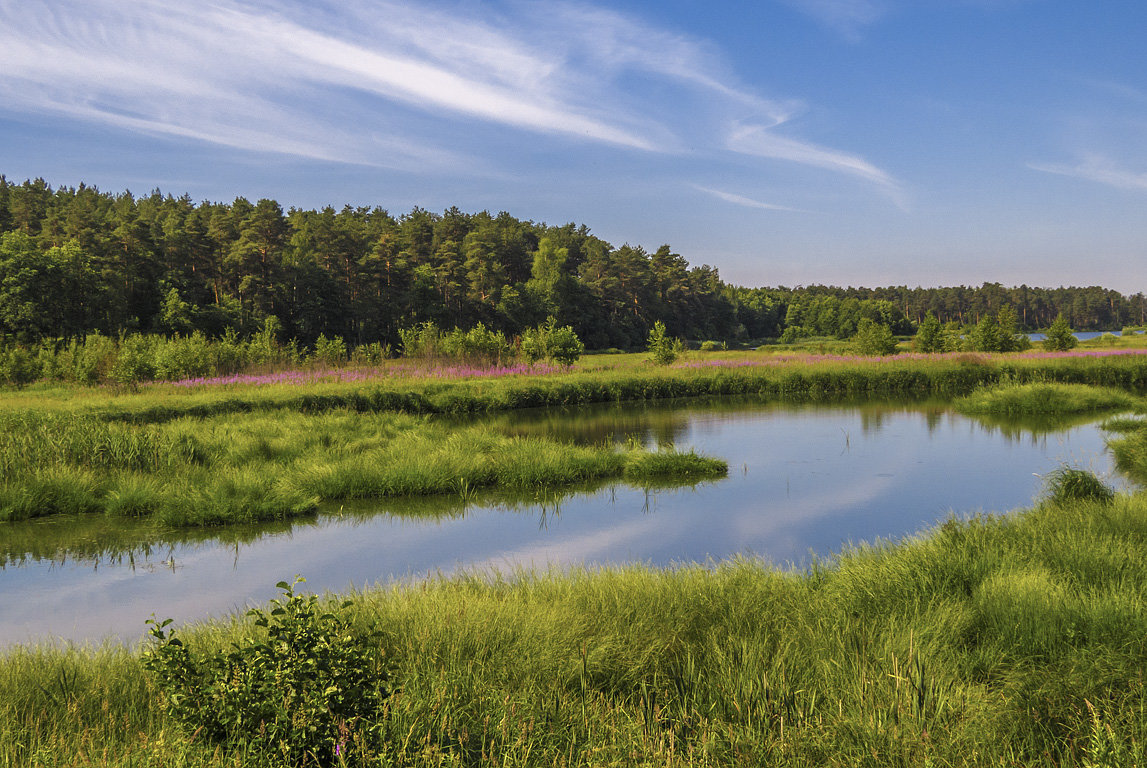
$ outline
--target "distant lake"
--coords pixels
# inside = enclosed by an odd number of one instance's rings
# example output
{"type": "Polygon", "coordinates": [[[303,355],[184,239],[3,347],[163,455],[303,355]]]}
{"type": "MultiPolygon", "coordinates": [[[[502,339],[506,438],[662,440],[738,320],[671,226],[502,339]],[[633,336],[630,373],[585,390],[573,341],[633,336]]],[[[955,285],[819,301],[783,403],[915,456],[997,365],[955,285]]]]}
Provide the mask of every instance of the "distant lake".
{"type": "Polygon", "coordinates": [[[796,566],[839,552],[847,543],[904,537],[939,523],[952,513],[1001,512],[1029,505],[1041,486],[1040,476],[1065,463],[1108,474],[1112,465],[1095,419],[1071,422],[986,422],[964,418],[942,405],[867,404],[842,406],[765,404],[755,400],[683,401],[666,406],[627,404],[565,410],[523,411],[496,417],[494,422],[510,434],[543,434],[578,442],[638,440],[652,447],[670,443],[728,460],[728,478],[691,487],[643,489],[615,483],[536,497],[481,496],[467,503],[458,497],[331,506],[312,519],[270,525],[187,531],[159,531],[148,525],[94,516],[44,519],[0,527],[0,644],[56,638],[76,641],[139,640],[150,613],[183,621],[221,615],[271,598],[276,582],[303,573],[309,589],[338,591],[465,570],[512,572],[516,569],[647,563],[659,567],[745,555],[796,566]]]}
{"type": "MultiPolygon", "coordinates": [[[[1107,333],[1111,333],[1116,336],[1120,336],[1121,330],[1115,330],[1113,331],[1086,331],[1074,332],[1074,336],[1080,341],[1085,341],[1099,337],[1107,333]]],[[[1028,333],[1027,336],[1033,341],[1041,341],[1046,339],[1046,334],[1042,333],[1028,333]]]]}

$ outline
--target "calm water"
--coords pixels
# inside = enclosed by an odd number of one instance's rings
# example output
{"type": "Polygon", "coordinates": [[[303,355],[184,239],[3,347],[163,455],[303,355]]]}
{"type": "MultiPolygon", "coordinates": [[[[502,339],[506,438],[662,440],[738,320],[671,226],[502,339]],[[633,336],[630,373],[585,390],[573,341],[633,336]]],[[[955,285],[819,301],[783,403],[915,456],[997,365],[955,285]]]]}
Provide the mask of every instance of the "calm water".
{"type": "Polygon", "coordinates": [[[728,459],[729,478],[695,487],[647,489],[618,485],[584,488],[564,497],[512,499],[480,497],[467,504],[456,498],[337,507],[302,523],[201,532],[163,532],[122,522],[89,518],[40,521],[0,528],[0,645],[52,638],[85,641],[109,637],[130,641],[140,638],[151,612],[181,621],[222,614],[274,596],[274,582],[303,573],[311,590],[341,590],[465,569],[501,569],[642,562],[659,566],[753,554],[783,565],[837,552],[848,542],[899,537],[919,531],[955,512],[1004,511],[1029,504],[1041,485],[1039,476],[1064,462],[1106,474],[1111,464],[1096,424],[989,424],[961,417],[939,406],[778,406],[726,401],[658,407],[627,406],[512,414],[496,421],[506,430],[589,442],[636,439],[651,445],[670,443],[728,459]]]}

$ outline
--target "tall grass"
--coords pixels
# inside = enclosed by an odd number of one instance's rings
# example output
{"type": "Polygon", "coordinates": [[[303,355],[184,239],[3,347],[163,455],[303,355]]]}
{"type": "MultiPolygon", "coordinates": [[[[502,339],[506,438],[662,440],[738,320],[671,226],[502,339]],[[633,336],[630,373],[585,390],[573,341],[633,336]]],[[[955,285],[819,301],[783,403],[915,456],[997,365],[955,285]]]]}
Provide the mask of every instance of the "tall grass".
{"type": "Polygon", "coordinates": [[[358,414],[336,411],[319,413],[257,413],[200,419],[186,417],[161,424],[131,424],[72,414],[29,413],[0,415],[0,429],[8,438],[0,446],[0,521],[20,520],[57,513],[102,512],[112,516],[149,517],[165,525],[207,525],[288,518],[313,512],[321,500],[466,493],[482,488],[540,491],[592,480],[619,478],[640,482],[668,475],[689,481],[725,474],[725,462],[667,450],[654,455],[636,446],[577,446],[540,438],[510,437],[486,425],[451,426],[425,417],[402,414],[358,414]]]}
{"type": "Polygon", "coordinates": [[[1041,383],[1008,384],[980,389],[955,401],[954,407],[962,413],[975,414],[1023,415],[1027,414],[1060,415],[1117,410],[1142,410],[1146,404],[1144,400],[1120,389],[1079,384],[1041,383]]]}
{"type": "MultiPolygon", "coordinates": [[[[1099,765],[1116,754],[1127,765],[1141,765],[1147,738],[1143,663],[1147,651],[1147,498],[1121,495],[1110,504],[1047,503],[1019,515],[950,520],[926,535],[899,543],[857,547],[795,575],[749,559],[663,571],[640,566],[568,573],[522,573],[506,578],[463,576],[354,594],[341,615],[364,632],[373,627],[389,662],[392,694],[379,716],[383,738],[368,764],[405,765],[984,765],[1099,765]]],[[[0,658],[0,765],[266,765],[266,758],[205,745],[170,720],[135,651],[12,649],[0,658]]],[[[255,629],[239,619],[182,631],[194,648],[223,650],[255,629]]]]}

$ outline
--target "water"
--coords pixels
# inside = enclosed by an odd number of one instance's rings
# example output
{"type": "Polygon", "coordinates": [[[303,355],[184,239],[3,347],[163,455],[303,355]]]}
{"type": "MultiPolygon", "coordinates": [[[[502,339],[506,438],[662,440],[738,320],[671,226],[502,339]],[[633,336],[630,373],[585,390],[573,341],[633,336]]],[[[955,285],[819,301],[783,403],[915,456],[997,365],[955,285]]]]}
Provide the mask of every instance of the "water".
{"type": "Polygon", "coordinates": [[[275,582],[303,573],[311,590],[344,590],[463,569],[500,570],[639,562],[660,566],[722,559],[741,554],[762,557],[780,565],[806,563],[810,554],[831,555],[849,542],[901,537],[929,527],[952,513],[1000,512],[1031,504],[1044,474],[1064,462],[1107,474],[1111,464],[1096,423],[984,423],[930,405],[770,406],[751,401],[717,401],[648,408],[636,405],[512,414],[496,419],[504,430],[587,442],[639,440],[649,445],[671,443],[729,460],[729,478],[692,487],[645,489],[616,484],[581,489],[563,497],[513,499],[480,497],[467,504],[457,498],[333,507],[313,519],[292,523],[203,531],[157,531],[149,526],[92,517],[35,521],[0,528],[0,645],[57,638],[71,641],[138,640],[151,613],[182,621],[224,614],[273,597],[275,582]]]}

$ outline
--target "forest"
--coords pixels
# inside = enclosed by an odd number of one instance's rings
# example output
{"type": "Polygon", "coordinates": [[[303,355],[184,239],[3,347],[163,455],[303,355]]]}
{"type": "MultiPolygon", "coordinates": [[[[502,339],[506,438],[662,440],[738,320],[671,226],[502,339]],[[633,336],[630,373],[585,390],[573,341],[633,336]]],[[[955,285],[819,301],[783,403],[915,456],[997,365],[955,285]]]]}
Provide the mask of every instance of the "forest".
{"type": "Polygon", "coordinates": [[[274,200],[195,203],[188,195],[108,193],[84,184],[54,189],[42,179],[13,183],[0,174],[0,340],[24,344],[81,339],[94,331],[110,337],[131,332],[218,336],[230,330],[250,337],[273,316],[284,335],[310,345],[319,337],[340,338],[352,346],[378,342],[400,348],[400,332],[430,321],[443,328],[484,326],[513,337],[553,316],[560,326],[570,325],[589,349],[640,348],[654,322],[661,321],[671,335],[691,340],[758,341],[769,338],[852,337],[863,317],[908,335],[930,310],[941,321],[970,325],[1008,305],[1014,309],[1022,329],[1046,328],[1060,313],[1077,330],[1100,330],[1147,324],[1147,303],[1142,293],[1127,296],[1101,287],[1036,288],[985,283],[978,287],[744,287],[724,283],[713,265],[693,266],[667,244],[652,251],[627,243],[617,247],[592,234],[585,224],[550,225],[487,211],[466,214],[453,206],[440,214],[417,207],[396,217],[378,206],[285,210],[274,200]]]}

